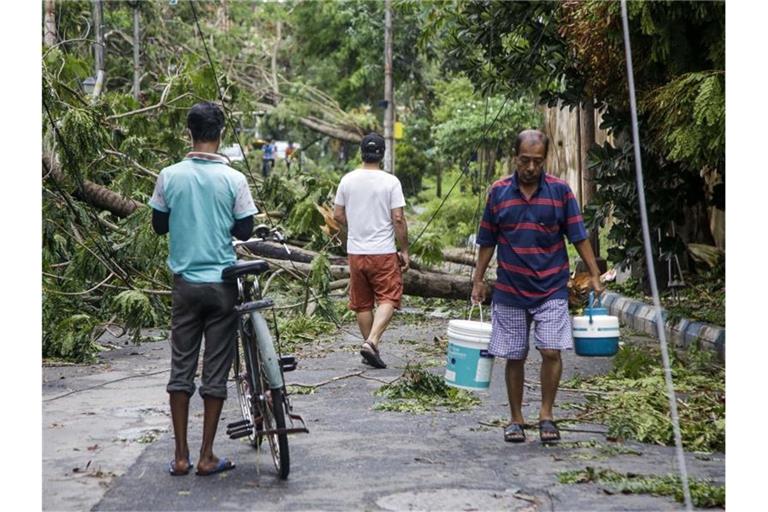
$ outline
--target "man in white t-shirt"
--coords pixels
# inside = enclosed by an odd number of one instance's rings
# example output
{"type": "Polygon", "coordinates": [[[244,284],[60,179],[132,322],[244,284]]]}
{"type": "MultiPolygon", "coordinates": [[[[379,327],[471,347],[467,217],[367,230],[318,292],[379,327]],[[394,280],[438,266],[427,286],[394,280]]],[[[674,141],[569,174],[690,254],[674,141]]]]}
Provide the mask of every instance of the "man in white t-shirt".
{"type": "Polygon", "coordinates": [[[394,313],[399,308],[403,289],[402,272],[408,271],[409,263],[407,224],[404,214],[405,201],[399,180],[393,175],[381,170],[380,165],[384,155],[385,142],[381,136],[371,132],[361,140],[362,167],[350,172],[343,177],[338,187],[335,202],[334,219],[347,227],[347,249],[350,271],[350,293],[349,308],[356,312],[358,325],[365,340],[360,351],[364,362],[376,368],[387,368],[378,351],[381,338],[394,313]],[[395,238],[400,246],[400,253],[396,249],[395,238]],[[374,315],[374,298],[378,306],[374,315]]]}

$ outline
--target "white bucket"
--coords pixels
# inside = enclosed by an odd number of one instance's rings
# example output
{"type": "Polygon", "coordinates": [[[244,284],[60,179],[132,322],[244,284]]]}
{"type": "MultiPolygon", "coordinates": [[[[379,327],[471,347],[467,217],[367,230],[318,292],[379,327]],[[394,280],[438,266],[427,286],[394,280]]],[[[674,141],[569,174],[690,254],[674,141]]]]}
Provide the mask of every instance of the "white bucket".
{"type": "Polygon", "coordinates": [[[446,362],[445,381],[447,385],[458,388],[472,390],[481,390],[489,388],[491,379],[494,357],[487,352],[491,334],[491,324],[482,321],[462,320],[450,320],[448,328],[448,350],[446,362]]]}

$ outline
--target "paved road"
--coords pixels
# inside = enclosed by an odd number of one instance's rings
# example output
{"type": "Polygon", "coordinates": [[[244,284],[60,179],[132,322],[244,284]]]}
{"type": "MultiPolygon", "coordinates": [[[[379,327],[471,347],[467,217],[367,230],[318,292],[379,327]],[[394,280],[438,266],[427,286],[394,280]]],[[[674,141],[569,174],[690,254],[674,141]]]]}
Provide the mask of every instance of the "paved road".
{"type": "MultiPolygon", "coordinates": [[[[650,474],[675,472],[673,448],[629,443],[625,444],[643,455],[605,456],[596,448],[542,447],[535,431],[528,431],[529,440],[524,446],[503,443],[501,430],[479,424],[508,416],[502,364],[496,363],[491,391],[482,395],[483,403],[471,411],[459,413],[433,412],[419,415],[372,410],[381,399],[372,394],[382,383],[352,376],[318,388],[313,395],[294,395],[294,409],[307,420],[311,434],[293,436],[290,441],[292,470],[288,481],[278,480],[266,453],[258,453],[242,442],[230,440],[223,431],[225,424],[239,418],[235,399],[227,400],[216,446],[217,454],[236,461],[236,470],[211,477],[171,477],[165,470],[174,447],[165,410],[163,384],[167,374],[129,380],[135,388],[120,394],[128,410],[138,412],[133,429],[159,429],[157,440],[148,444],[127,441],[122,448],[110,448],[106,455],[116,455],[117,460],[136,459],[130,466],[108,470],[119,476],[102,478],[108,488],[101,501],[81,501],[80,511],[95,504],[94,510],[600,510],[668,510],[680,507],[671,498],[606,494],[599,485],[564,485],[557,483],[556,473],[589,465],[650,474]],[[135,407],[133,397],[145,396],[146,416],[135,407]]],[[[348,334],[312,347],[296,372],[288,374],[288,381],[312,384],[365,369],[357,353],[357,340],[348,334]]],[[[445,321],[428,321],[416,326],[402,324],[388,333],[382,353],[390,366],[387,370],[369,370],[365,374],[388,381],[400,375],[407,359],[431,357],[415,350],[445,332],[445,321]]],[[[63,496],[65,463],[58,463],[45,440],[46,466],[55,467],[62,480],[52,484],[48,479],[56,471],[45,469],[45,509],[79,509],[63,506],[78,503],[47,497],[51,494],[63,496]]],[[[724,483],[724,455],[716,454],[704,460],[688,456],[690,474],[724,483]]],[[[167,343],[144,345],[134,356],[114,355],[114,360],[147,359],[144,371],[157,371],[167,363],[167,343]]],[[[605,372],[610,366],[610,360],[578,358],[570,352],[566,358],[564,377],[605,372]]],[[[200,440],[201,401],[198,395],[193,400],[190,430],[191,450],[195,453],[200,440]]],[[[601,433],[564,432],[564,441],[589,441],[608,444],[601,433]]],[[[538,389],[526,391],[526,417],[533,420],[538,412],[538,389]]],[[[528,378],[537,382],[539,359],[533,355],[528,364],[528,378]]],[[[94,425],[102,425],[105,438],[113,420],[100,415],[91,419],[94,425]]],[[[558,402],[579,401],[580,395],[561,392],[558,402]]],[[[46,404],[46,421],[50,421],[52,404],[64,404],[71,396],[46,404]]],[[[102,466],[112,467],[97,449],[94,455],[102,466]]],[[[600,425],[579,425],[583,430],[604,431],[600,425]]],[[[46,438],[68,427],[46,429],[46,438]]],[[[114,395],[121,383],[107,385],[114,395]]],[[[443,361],[433,357],[436,370],[443,361]]],[[[83,393],[81,398],[88,398],[95,390],[83,393]]],[[[83,476],[80,481],[99,480],[83,476]]],[[[113,362],[112,367],[130,364],[113,362]]]]}

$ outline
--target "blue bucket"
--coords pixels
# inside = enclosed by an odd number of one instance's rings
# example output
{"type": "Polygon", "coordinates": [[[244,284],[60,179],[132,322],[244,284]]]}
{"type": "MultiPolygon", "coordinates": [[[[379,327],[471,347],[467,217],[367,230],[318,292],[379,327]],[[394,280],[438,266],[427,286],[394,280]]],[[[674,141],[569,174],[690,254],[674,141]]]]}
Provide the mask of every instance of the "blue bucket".
{"type": "Polygon", "coordinates": [[[453,387],[470,390],[484,390],[489,388],[491,379],[494,357],[488,353],[488,345],[490,341],[490,324],[466,320],[450,320],[448,330],[448,345],[446,362],[445,379],[446,384],[453,387]]]}
{"type": "Polygon", "coordinates": [[[609,357],[614,355],[618,352],[620,336],[618,317],[609,315],[607,308],[603,307],[599,297],[597,307],[594,307],[594,293],[590,292],[588,305],[583,316],[577,316],[573,318],[573,328],[574,348],[577,355],[589,357],[609,357]]]}

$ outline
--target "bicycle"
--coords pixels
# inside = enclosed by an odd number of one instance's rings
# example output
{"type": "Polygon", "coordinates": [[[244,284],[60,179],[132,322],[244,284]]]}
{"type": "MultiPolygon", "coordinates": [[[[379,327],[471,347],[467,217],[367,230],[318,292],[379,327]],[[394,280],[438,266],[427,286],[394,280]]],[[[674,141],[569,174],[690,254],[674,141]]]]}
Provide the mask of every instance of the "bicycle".
{"type": "MultiPolygon", "coordinates": [[[[272,459],[280,479],[287,479],[290,469],[290,459],[288,441],[289,434],[310,432],[301,416],[293,413],[285,383],[284,372],[291,371],[297,367],[297,359],[292,355],[281,356],[279,350],[279,334],[276,321],[274,325],[278,346],[276,351],[267,322],[260,311],[271,308],[274,318],[273,299],[262,297],[258,277],[269,269],[269,264],[262,260],[238,260],[236,264],[222,270],[223,280],[237,280],[238,298],[235,309],[240,318],[238,332],[239,342],[233,365],[234,379],[243,420],[227,424],[227,433],[232,440],[248,436],[250,445],[257,450],[263,445],[263,437],[267,439],[272,459]]],[[[255,242],[263,242],[270,238],[284,244],[284,239],[279,230],[260,225],[255,228],[255,237],[243,242],[238,241],[232,243],[236,248],[255,242]]]]}

